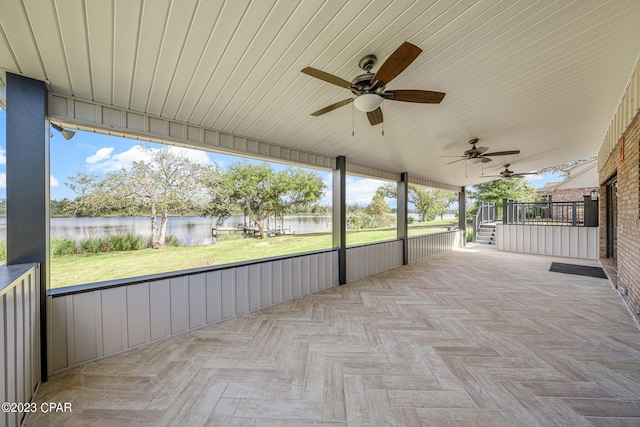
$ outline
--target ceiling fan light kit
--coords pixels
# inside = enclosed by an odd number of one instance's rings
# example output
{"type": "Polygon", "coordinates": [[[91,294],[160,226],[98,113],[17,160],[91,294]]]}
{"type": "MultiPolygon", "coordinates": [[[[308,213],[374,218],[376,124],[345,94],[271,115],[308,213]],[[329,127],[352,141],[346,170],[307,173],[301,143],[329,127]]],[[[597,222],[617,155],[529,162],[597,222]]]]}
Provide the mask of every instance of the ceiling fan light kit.
{"type": "Polygon", "coordinates": [[[365,93],[355,98],[354,102],[354,106],[359,110],[363,112],[371,112],[375,110],[379,107],[382,102],[383,98],[376,94],[369,93],[365,93]]]}
{"type": "Polygon", "coordinates": [[[472,157],[467,159],[467,163],[472,164],[477,164],[482,162],[483,161],[482,157],[472,157]]]}

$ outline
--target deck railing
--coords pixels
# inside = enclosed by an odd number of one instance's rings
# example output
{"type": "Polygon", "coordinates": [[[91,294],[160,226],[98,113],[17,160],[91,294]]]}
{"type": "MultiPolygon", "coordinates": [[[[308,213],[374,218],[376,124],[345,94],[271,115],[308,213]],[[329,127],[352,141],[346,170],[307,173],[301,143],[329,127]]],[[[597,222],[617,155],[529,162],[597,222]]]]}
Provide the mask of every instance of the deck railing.
{"type": "Polygon", "coordinates": [[[21,425],[30,405],[40,381],[41,355],[40,349],[39,284],[39,268],[37,264],[0,265],[0,335],[2,346],[0,353],[0,383],[5,384],[0,389],[0,402],[3,402],[3,410],[0,414],[0,425],[9,427],[21,425]]]}
{"type": "Polygon", "coordinates": [[[598,217],[597,200],[593,200],[585,196],[584,201],[552,202],[518,202],[514,200],[504,199],[503,204],[503,213],[502,224],[514,224],[576,226],[586,226],[593,227],[598,225],[598,217]]]}

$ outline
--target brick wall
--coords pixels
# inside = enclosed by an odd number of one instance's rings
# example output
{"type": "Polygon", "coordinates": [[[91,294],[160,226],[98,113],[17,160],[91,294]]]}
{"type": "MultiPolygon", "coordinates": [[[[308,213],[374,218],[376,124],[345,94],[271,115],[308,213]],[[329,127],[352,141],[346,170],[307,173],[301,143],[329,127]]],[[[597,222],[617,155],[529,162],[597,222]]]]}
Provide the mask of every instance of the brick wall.
{"type": "Polygon", "coordinates": [[[636,116],[624,135],[624,147],[620,141],[599,172],[600,192],[600,257],[606,257],[606,211],[607,207],[605,183],[616,174],[618,179],[617,196],[617,270],[618,287],[622,286],[628,289],[628,295],[624,297],[628,305],[636,314],[640,314],[640,114],[636,116]]]}
{"type": "Polygon", "coordinates": [[[579,188],[563,189],[555,190],[551,193],[553,202],[561,202],[584,201],[584,195],[590,195],[592,190],[597,189],[596,187],[588,187],[584,188],[579,188]]]}

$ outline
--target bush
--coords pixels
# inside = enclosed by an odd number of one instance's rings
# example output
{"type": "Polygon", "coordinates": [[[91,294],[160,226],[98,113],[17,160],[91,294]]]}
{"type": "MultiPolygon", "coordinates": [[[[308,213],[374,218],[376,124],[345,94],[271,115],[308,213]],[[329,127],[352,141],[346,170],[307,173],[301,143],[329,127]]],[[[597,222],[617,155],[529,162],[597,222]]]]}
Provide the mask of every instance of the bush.
{"type": "Polygon", "coordinates": [[[112,235],[108,237],[109,244],[108,245],[112,251],[126,251],[139,250],[145,248],[145,240],[143,237],[134,235],[129,233],[127,234],[112,235]]]}
{"type": "Polygon", "coordinates": [[[94,254],[104,252],[110,252],[111,248],[109,244],[109,240],[105,238],[88,238],[81,241],[80,243],[81,253],[87,253],[94,254]]]}
{"type": "Polygon", "coordinates": [[[181,246],[177,237],[173,235],[169,235],[165,237],[165,246],[176,247],[181,246]]]}
{"type": "Polygon", "coordinates": [[[0,262],[6,262],[7,255],[6,248],[6,242],[4,241],[0,241],[0,262]]]}
{"type": "Polygon", "coordinates": [[[50,245],[51,249],[51,256],[58,256],[71,255],[76,253],[77,251],[75,242],[66,238],[61,239],[51,239],[50,245]]]}
{"type": "Polygon", "coordinates": [[[473,236],[473,232],[471,231],[467,231],[466,234],[466,242],[472,242],[473,236]]]}

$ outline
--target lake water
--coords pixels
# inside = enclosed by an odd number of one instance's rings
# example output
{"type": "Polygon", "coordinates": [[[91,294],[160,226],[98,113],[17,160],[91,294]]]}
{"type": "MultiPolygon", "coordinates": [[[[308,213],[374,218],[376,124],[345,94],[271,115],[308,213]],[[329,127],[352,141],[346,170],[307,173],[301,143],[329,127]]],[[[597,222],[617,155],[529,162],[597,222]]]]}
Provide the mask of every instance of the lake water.
{"type": "MultiPolygon", "coordinates": [[[[146,237],[151,237],[151,221],[149,217],[135,216],[137,217],[107,217],[85,218],[52,218],[50,225],[50,234],[52,238],[70,238],[77,240],[92,237],[101,237],[106,235],[130,233],[146,237]]],[[[167,224],[166,235],[172,235],[177,237],[181,245],[191,246],[196,245],[204,245],[213,243],[212,230],[216,225],[215,218],[191,216],[183,217],[169,217],[167,224]]],[[[285,216],[283,221],[278,221],[278,227],[282,225],[286,228],[290,227],[292,232],[298,234],[325,231],[330,231],[331,223],[331,216],[298,215],[294,216],[285,216]]],[[[244,218],[240,216],[232,216],[225,221],[223,226],[228,227],[244,223],[244,218]]],[[[273,219],[269,226],[274,227],[273,219]]],[[[158,216],[158,227],[161,219],[158,216]]]]}
{"type": "MultiPolygon", "coordinates": [[[[106,235],[130,233],[146,237],[151,237],[151,230],[150,217],[136,216],[134,217],[107,217],[85,218],[52,218],[50,222],[50,232],[51,238],[70,238],[74,240],[79,240],[92,237],[101,237],[106,235]]],[[[170,217],[167,224],[166,234],[176,236],[181,245],[191,246],[196,245],[205,245],[213,243],[212,230],[216,225],[215,218],[192,216],[184,217],[170,217]]],[[[331,215],[289,215],[284,217],[283,221],[278,220],[277,227],[289,228],[296,234],[331,231],[331,215]]],[[[243,216],[232,216],[225,221],[223,226],[228,227],[246,223],[243,216]]],[[[0,217],[0,240],[6,241],[6,217],[0,217]]],[[[409,214],[413,219],[418,220],[419,214],[409,214]]],[[[453,217],[453,214],[445,214],[443,218],[453,217]]],[[[272,219],[269,227],[276,228],[272,219]]]]}

